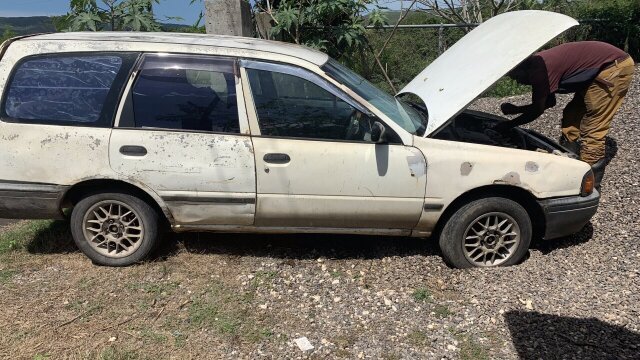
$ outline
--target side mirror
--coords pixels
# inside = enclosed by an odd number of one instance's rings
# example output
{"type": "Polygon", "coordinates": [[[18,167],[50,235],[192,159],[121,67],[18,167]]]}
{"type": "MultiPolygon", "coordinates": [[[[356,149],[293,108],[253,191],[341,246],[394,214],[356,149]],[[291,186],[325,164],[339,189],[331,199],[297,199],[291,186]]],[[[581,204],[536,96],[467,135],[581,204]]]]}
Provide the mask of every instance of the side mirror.
{"type": "Polygon", "coordinates": [[[371,141],[375,143],[387,143],[386,129],[384,125],[381,123],[377,121],[376,120],[372,126],[371,133],[371,141]]]}

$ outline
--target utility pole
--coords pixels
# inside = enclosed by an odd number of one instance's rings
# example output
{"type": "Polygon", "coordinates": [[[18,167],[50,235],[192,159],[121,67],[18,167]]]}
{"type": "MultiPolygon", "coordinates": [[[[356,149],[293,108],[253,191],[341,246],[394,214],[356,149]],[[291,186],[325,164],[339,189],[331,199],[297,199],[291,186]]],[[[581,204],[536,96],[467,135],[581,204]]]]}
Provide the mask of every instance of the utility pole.
{"type": "Polygon", "coordinates": [[[251,17],[251,10],[249,2],[245,0],[205,0],[205,25],[207,34],[228,35],[249,37],[253,37],[253,29],[251,17]]]}

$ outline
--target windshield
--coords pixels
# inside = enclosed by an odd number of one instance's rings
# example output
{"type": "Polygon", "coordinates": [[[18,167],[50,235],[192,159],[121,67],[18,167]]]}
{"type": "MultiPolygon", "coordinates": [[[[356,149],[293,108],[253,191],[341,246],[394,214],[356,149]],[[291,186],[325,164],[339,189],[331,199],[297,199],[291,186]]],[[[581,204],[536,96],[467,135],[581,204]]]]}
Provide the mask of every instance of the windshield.
{"type": "Polygon", "coordinates": [[[419,111],[417,106],[411,106],[409,103],[399,99],[379,89],[359,75],[333,59],[330,59],[322,68],[327,74],[339,82],[345,85],[362,97],[407,131],[414,135],[423,136],[426,128],[427,119],[426,112],[419,111]]]}

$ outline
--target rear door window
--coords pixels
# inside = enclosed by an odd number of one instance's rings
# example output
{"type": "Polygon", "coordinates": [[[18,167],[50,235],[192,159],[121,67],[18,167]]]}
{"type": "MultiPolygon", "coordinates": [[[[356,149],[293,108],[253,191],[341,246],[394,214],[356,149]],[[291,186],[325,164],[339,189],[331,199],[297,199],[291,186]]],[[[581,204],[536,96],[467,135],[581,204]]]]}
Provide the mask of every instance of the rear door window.
{"type": "Polygon", "coordinates": [[[146,55],[141,70],[133,88],[131,99],[134,125],[121,120],[121,126],[132,126],[143,128],[153,128],[231,133],[240,133],[236,89],[236,80],[235,63],[234,59],[202,56],[174,56],[146,55]]]}
{"type": "Polygon", "coordinates": [[[137,54],[94,53],[90,54],[41,55],[30,57],[18,64],[7,88],[2,114],[5,120],[20,122],[65,125],[98,126],[110,126],[112,121],[119,94],[137,54]]]}

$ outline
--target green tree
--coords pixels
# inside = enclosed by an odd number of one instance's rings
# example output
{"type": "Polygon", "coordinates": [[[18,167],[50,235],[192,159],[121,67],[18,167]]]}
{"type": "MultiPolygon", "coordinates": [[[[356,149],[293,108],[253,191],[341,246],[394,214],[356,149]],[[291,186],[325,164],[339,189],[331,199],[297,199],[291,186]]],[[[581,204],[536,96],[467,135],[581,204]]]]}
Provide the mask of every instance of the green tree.
{"type": "Polygon", "coordinates": [[[160,31],[160,26],[153,15],[153,4],[159,2],[159,0],[101,0],[100,4],[95,0],[70,0],[70,12],[65,16],[56,19],[54,23],[57,29],[65,31],[102,31],[106,30],[117,31],[123,30],[138,31],[160,31]]]}
{"type": "Polygon", "coordinates": [[[273,25],[271,30],[272,36],[288,41],[322,50],[337,58],[366,46],[365,25],[381,25],[386,23],[386,19],[379,8],[369,12],[370,7],[376,7],[377,0],[261,0],[254,3],[257,9],[270,15],[273,25]]]}
{"type": "Polygon", "coordinates": [[[7,40],[16,36],[18,35],[13,30],[11,27],[9,27],[5,29],[3,33],[0,37],[0,43],[1,43],[7,40]]]}

